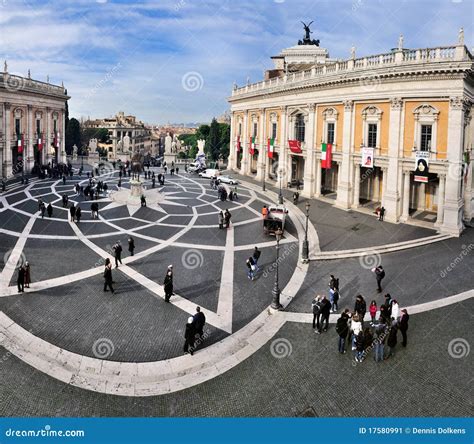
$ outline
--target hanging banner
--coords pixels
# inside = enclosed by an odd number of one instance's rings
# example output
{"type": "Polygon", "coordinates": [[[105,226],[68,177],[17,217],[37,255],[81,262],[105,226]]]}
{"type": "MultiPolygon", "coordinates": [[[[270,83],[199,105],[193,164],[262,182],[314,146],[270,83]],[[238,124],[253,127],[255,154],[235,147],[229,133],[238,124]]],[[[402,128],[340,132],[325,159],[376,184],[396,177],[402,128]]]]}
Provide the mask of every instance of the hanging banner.
{"type": "Polygon", "coordinates": [[[414,176],[414,181],[419,182],[428,183],[428,178],[429,160],[430,152],[426,151],[416,151],[416,160],[414,176]]]}
{"type": "Polygon", "coordinates": [[[43,147],[43,138],[42,134],[38,134],[37,145],[38,151],[42,151],[43,147]]]}
{"type": "Polygon", "coordinates": [[[321,148],[321,153],[322,151],[321,158],[321,167],[326,169],[330,169],[331,168],[332,160],[332,144],[330,144],[322,143],[321,148]]]}
{"type": "Polygon", "coordinates": [[[257,138],[253,137],[250,137],[250,141],[249,150],[250,155],[254,155],[256,150],[256,146],[255,139],[257,138]]]}
{"type": "Polygon", "coordinates": [[[372,148],[362,148],[362,167],[371,168],[373,168],[374,164],[374,149],[372,148]]]}
{"type": "Polygon", "coordinates": [[[301,146],[301,142],[297,140],[288,140],[290,151],[297,154],[302,153],[301,146]]]}
{"type": "Polygon", "coordinates": [[[241,148],[240,135],[238,135],[236,139],[236,149],[237,153],[240,153],[241,148]]]}
{"type": "Polygon", "coordinates": [[[273,159],[274,155],[274,140],[273,138],[269,138],[267,142],[267,144],[268,158],[273,159]]]}

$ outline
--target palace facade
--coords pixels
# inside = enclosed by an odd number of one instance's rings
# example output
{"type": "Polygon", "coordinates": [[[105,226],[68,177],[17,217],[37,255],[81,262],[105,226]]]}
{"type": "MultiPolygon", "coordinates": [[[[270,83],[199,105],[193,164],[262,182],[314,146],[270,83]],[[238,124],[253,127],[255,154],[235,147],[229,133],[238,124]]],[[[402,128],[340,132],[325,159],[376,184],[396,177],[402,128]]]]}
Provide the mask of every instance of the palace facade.
{"type": "Polygon", "coordinates": [[[354,47],[348,60],[331,59],[327,51],[314,43],[298,45],[284,50],[273,58],[275,68],[266,72],[264,81],[234,88],[229,99],[231,106],[231,147],[229,159],[229,168],[260,180],[277,180],[283,188],[301,183],[304,197],[333,199],[334,205],[343,209],[382,206],[386,209],[385,219],[392,222],[406,222],[415,217],[421,218],[436,227],[440,232],[458,235],[473,216],[472,154],[474,139],[474,58],[464,44],[464,32],[460,30],[457,44],[423,49],[404,49],[402,35],[397,48],[386,53],[364,57],[356,57],[354,47]]]}
{"type": "Polygon", "coordinates": [[[64,87],[31,79],[30,75],[23,77],[15,75],[9,73],[6,61],[3,70],[0,74],[0,157],[1,165],[0,174],[3,179],[18,173],[31,171],[35,165],[42,165],[50,163],[66,161],[65,142],[65,113],[66,103],[69,98],[64,87]]]}

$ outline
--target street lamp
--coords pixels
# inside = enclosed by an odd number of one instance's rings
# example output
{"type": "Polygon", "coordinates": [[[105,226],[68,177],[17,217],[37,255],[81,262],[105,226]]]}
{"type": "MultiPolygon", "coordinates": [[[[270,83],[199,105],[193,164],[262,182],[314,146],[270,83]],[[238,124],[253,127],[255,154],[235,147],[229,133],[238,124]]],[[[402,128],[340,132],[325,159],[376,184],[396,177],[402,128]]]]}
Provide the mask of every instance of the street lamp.
{"type": "Polygon", "coordinates": [[[279,172],[279,189],[278,202],[281,206],[284,202],[283,203],[282,187],[282,175],[283,171],[280,167],[279,172]]]}
{"type": "Polygon", "coordinates": [[[308,226],[309,216],[310,204],[308,200],[305,205],[306,213],[305,237],[304,239],[302,253],[302,262],[305,263],[309,262],[309,253],[308,232],[308,226]]]}
{"type": "Polygon", "coordinates": [[[274,286],[272,290],[273,299],[272,300],[271,308],[278,310],[282,308],[282,306],[280,303],[279,275],[279,245],[283,232],[279,227],[275,234],[277,243],[276,246],[276,258],[275,265],[276,263],[275,277],[274,286]]]}

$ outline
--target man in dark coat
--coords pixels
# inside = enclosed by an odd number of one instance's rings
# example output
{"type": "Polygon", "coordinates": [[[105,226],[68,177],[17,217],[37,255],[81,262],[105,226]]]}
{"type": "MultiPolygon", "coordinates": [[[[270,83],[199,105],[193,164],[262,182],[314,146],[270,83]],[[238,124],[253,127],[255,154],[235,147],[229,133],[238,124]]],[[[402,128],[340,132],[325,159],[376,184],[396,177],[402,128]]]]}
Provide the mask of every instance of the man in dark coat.
{"type": "Polygon", "coordinates": [[[325,297],[327,296],[322,296],[321,303],[321,326],[322,331],[326,332],[328,330],[331,305],[330,301],[325,297]],[[324,322],[325,323],[325,327],[323,327],[324,322]]]}
{"type": "Polygon", "coordinates": [[[402,346],[406,348],[407,342],[407,334],[408,326],[409,316],[406,309],[402,309],[401,312],[402,314],[400,318],[399,324],[399,328],[402,335],[403,340],[402,341],[402,346]]]}
{"type": "Polygon", "coordinates": [[[397,344],[397,338],[398,328],[396,323],[392,323],[388,337],[387,342],[388,353],[385,359],[387,359],[392,356],[395,356],[395,348],[397,344]]]}
{"type": "Polygon", "coordinates": [[[122,247],[120,243],[120,240],[118,240],[116,244],[113,247],[116,268],[118,268],[118,263],[122,264],[121,257],[122,247]]]}
{"type": "Polygon", "coordinates": [[[49,218],[51,217],[53,212],[53,208],[51,204],[52,203],[48,203],[47,209],[47,213],[49,218]]]}
{"type": "Polygon", "coordinates": [[[18,269],[17,284],[18,288],[18,292],[24,292],[25,273],[25,269],[23,265],[20,265],[18,269]]]}
{"type": "Polygon", "coordinates": [[[364,317],[366,312],[366,303],[362,295],[357,295],[354,310],[357,314],[358,313],[360,320],[363,324],[364,317]]]}
{"type": "Polygon", "coordinates": [[[188,318],[188,321],[185,328],[185,333],[184,335],[185,339],[185,343],[183,349],[184,353],[189,353],[193,356],[196,330],[195,329],[194,319],[192,316],[188,318]]]}
{"type": "Polygon", "coordinates": [[[380,265],[374,269],[374,271],[376,275],[377,286],[377,290],[379,293],[383,291],[382,290],[381,284],[382,280],[385,276],[385,272],[382,266],[383,265],[380,265]]]}
{"type": "Polygon", "coordinates": [[[131,256],[134,256],[134,251],[135,247],[134,240],[131,236],[128,239],[128,249],[130,253],[131,256]]]}
{"type": "Polygon", "coordinates": [[[173,293],[173,266],[169,264],[168,268],[164,281],[165,301],[165,302],[169,302],[171,297],[173,293]]]}
{"type": "Polygon", "coordinates": [[[74,204],[75,203],[72,203],[69,209],[71,220],[71,222],[74,222],[75,218],[76,208],[74,204]]]}
{"type": "Polygon", "coordinates": [[[321,297],[322,296],[318,295],[312,300],[313,323],[312,326],[314,331],[319,334],[320,330],[320,326],[321,306],[321,297]]]}
{"type": "Polygon", "coordinates": [[[104,287],[103,292],[108,292],[107,288],[108,286],[113,294],[114,290],[112,286],[112,281],[113,283],[112,276],[112,265],[109,258],[107,258],[105,262],[105,267],[103,277],[104,275],[104,287]]]}
{"type": "Polygon", "coordinates": [[[205,315],[201,311],[201,309],[198,305],[196,308],[196,313],[194,316],[194,326],[195,324],[196,333],[199,337],[199,341],[203,339],[203,329],[205,325],[206,319],[205,315]]]}
{"type": "Polygon", "coordinates": [[[261,251],[259,250],[257,246],[255,246],[253,254],[253,258],[255,266],[256,266],[256,271],[259,272],[258,261],[261,255],[261,251]]]}
{"type": "Polygon", "coordinates": [[[340,317],[337,321],[336,326],[336,331],[339,335],[338,348],[339,353],[344,354],[346,353],[345,346],[345,341],[347,337],[349,331],[348,322],[348,316],[346,312],[343,312],[340,317]]]}

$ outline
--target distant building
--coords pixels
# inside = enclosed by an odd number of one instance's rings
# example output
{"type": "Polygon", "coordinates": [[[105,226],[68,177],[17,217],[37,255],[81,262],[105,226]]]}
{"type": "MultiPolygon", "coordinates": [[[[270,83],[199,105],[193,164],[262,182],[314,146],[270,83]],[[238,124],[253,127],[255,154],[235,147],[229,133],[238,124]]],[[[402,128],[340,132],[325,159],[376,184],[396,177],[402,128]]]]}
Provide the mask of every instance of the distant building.
{"type": "Polygon", "coordinates": [[[104,128],[108,130],[111,143],[107,144],[99,144],[100,147],[107,149],[109,158],[115,158],[119,155],[128,155],[136,151],[142,151],[146,154],[152,154],[156,144],[152,139],[152,130],[134,116],[130,115],[125,115],[122,111],[110,118],[88,120],[83,123],[84,127],[89,128],[104,128]]]}
{"type": "Polygon", "coordinates": [[[30,75],[23,77],[10,74],[5,61],[3,72],[0,72],[0,159],[1,163],[0,174],[2,179],[21,172],[24,164],[24,172],[30,172],[35,165],[66,161],[65,144],[65,111],[66,101],[70,98],[67,94],[64,86],[53,85],[49,83],[31,79],[30,75]]]}

